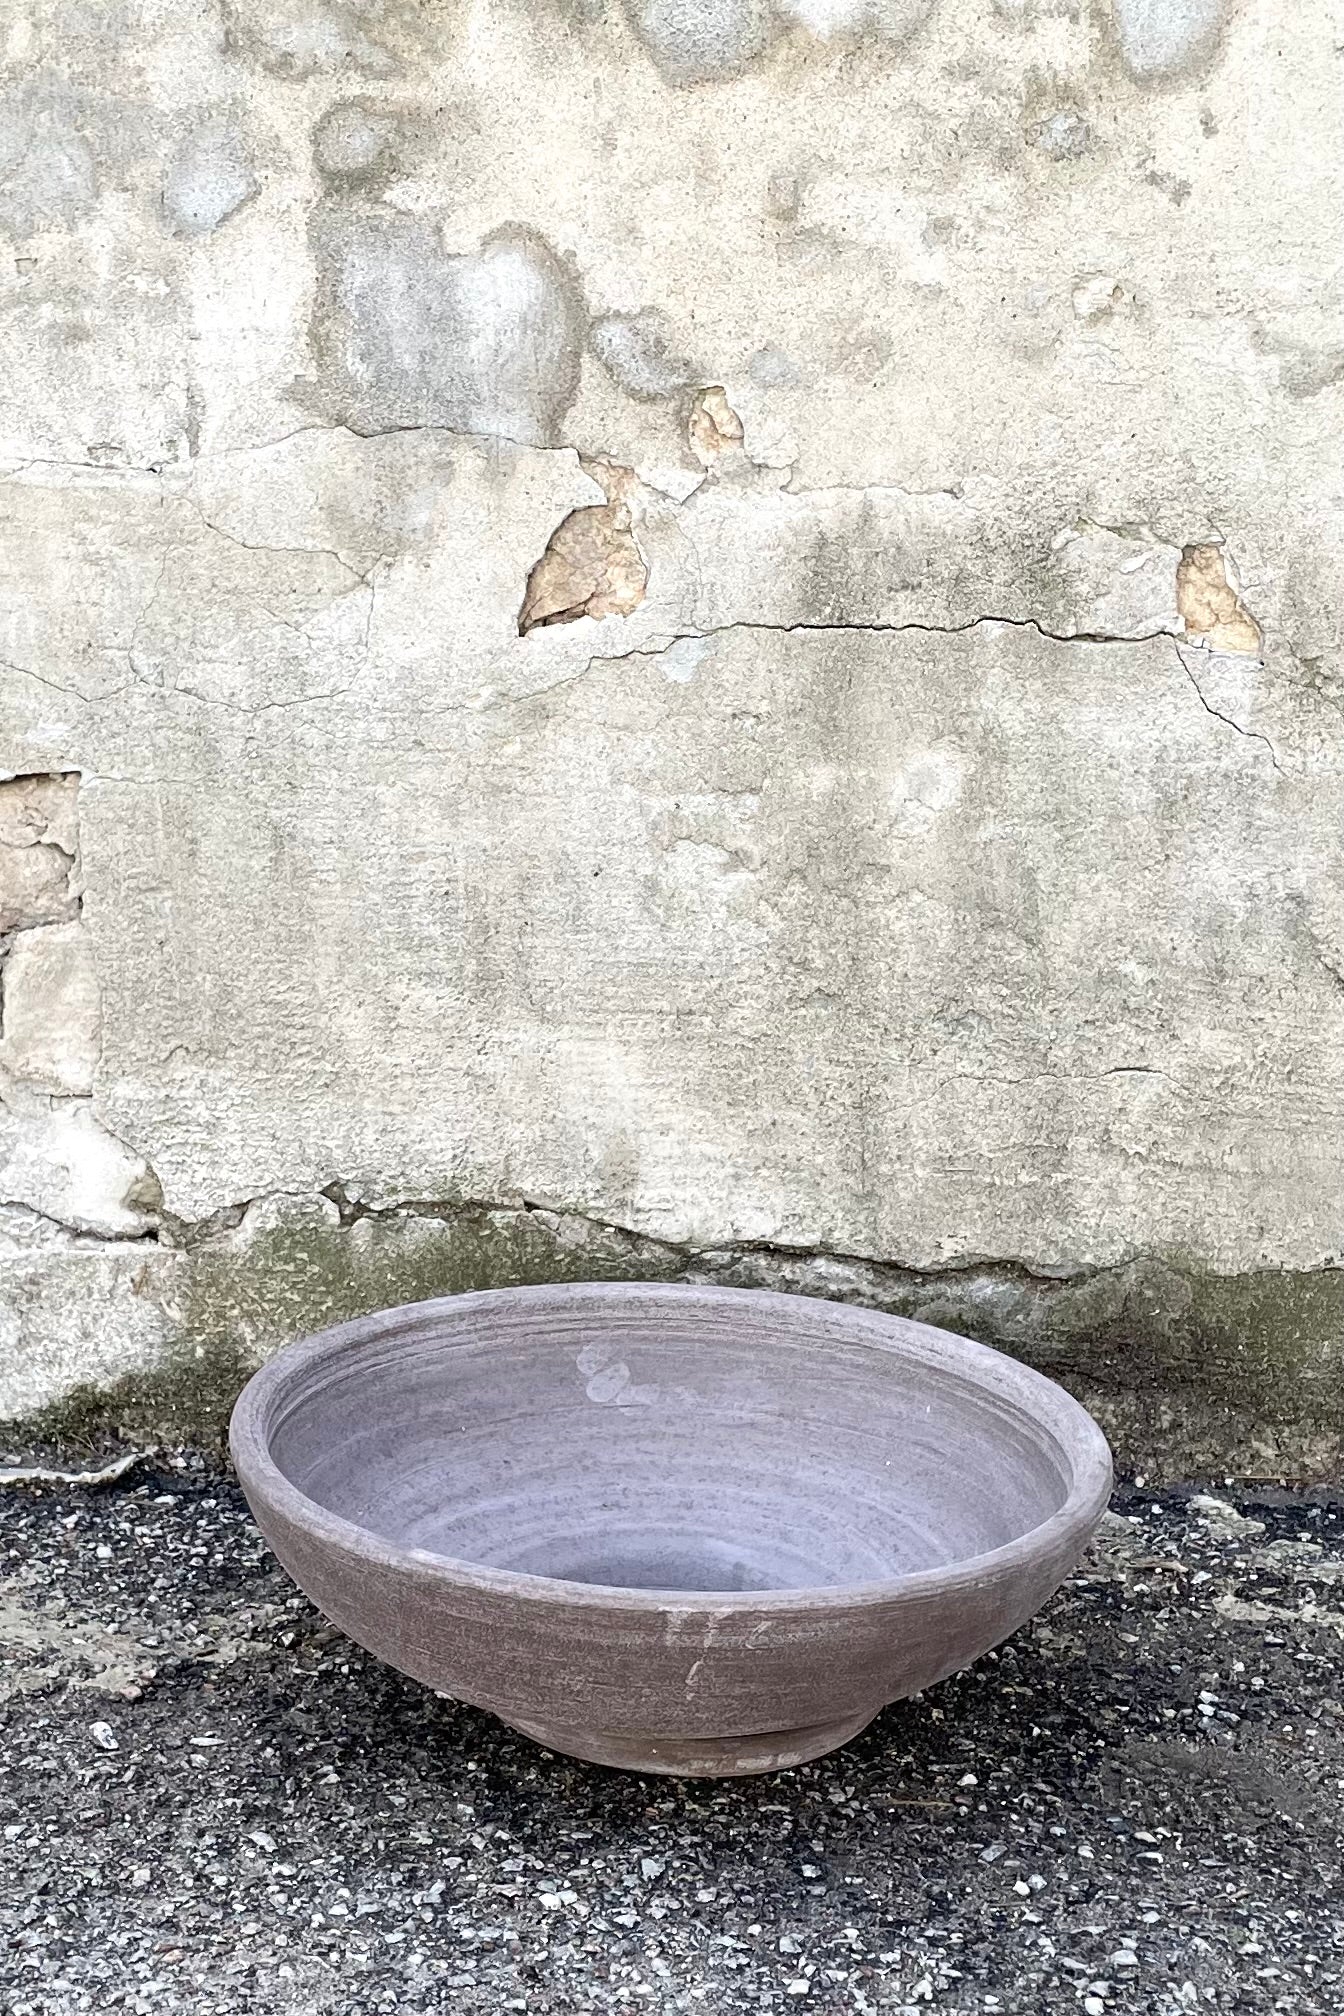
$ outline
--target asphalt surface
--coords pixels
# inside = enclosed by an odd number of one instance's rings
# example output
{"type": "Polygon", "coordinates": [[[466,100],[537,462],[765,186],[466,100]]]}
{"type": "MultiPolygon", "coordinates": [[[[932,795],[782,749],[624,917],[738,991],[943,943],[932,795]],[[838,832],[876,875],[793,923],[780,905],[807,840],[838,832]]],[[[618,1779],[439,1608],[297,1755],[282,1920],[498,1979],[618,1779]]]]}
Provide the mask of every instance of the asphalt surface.
{"type": "Polygon", "coordinates": [[[268,1556],[231,1481],[186,1454],[158,1458],[101,1489],[12,1482],[0,1488],[0,2003],[5,2016],[64,2016],[86,2010],[487,2016],[608,2011],[1109,2012],[1338,2011],[1344,2008],[1344,1504],[1275,1492],[1205,1496],[1124,1488],[1085,1570],[1012,1643],[926,1696],[890,1709],[846,1750],[790,1774],[727,1783],[630,1777],[558,1758],[383,1668],[328,1629],[268,1556]]]}

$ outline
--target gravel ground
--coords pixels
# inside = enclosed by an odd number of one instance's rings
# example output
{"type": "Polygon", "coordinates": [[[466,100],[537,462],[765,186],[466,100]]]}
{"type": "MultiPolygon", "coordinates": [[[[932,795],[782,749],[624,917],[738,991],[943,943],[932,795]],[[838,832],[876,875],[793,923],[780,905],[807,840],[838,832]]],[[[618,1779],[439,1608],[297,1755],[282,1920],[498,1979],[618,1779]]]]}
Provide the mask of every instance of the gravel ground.
{"type": "Polygon", "coordinates": [[[0,1494],[0,2005],[8,2016],[67,2016],[67,2011],[420,2013],[800,2010],[1045,2012],[1332,2011],[1344,2009],[1344,1718],[1337,1679],[1344,1639],[1344,1502],[1278,1492],[1198,1494],[1123,1488],[1088,1564],[1027,1631],[969,1672],[886,1713],[846,1750],[791,1774],[728,1783],[631,1777],[562,1760],[383,1669],[324,1625],[269,1558],[231,1481],[183,1453],[137,1469],[103,1490],[9,1483],[0,1494]]]}

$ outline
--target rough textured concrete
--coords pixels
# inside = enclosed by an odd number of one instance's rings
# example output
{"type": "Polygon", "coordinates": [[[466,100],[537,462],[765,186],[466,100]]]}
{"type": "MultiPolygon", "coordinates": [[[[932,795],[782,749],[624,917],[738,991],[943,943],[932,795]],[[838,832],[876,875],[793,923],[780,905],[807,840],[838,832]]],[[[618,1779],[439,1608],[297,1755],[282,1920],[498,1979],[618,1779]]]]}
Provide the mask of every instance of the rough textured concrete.
{"type": "Polygon", "coordinates": [[[10,2016],[75,2016],[90,2009],[237,2016],[479,2016],[802,2009],[830,2016],[1191,2016],[1334,2016],[1344,1995],[1344,1923],[1339,1886],[1344,1735],[1337,1671],[1344,1619],[1344,1518],[1339,1505],[1276,1494],[1161,1495],[1125,1489],[1088,1562],[1033,1625],[968,1672],[888,1711],[845,1750],[793,1773],[723,1784],[652,1780],[568,1762],[392,1674],[326,1627],[266,1555],[231,1484],[178,1459],[137,1471],[106,1492],[0,1487],[0,1996],[10,2016]]]}
{"type": "Polygon", "coordinates": [[[1344,680],[1335,444],[1344,394],[1336,27],[1325,4],[1014,0],[629,0],[578,6],[169,0],[151,12],[15,0],[0,39],[0,757],[0,928],[19,996],[51,926],[93,955],[5,1039],[0,1172],[6,1305],[0,1412],[31,1412],[128,1373],[177,1378],[207,1346],[217,1251],[247,1277],[226,1355],[237,1365],[325,1314],[331,1294],[237,1261],[238,1219],[290,1196],[318,1223],[333,1184],[351,1205],[556,1211],[593,1238],[654,1240],[674,1265],[865,1266],[1049,1363],[1102,1395],[1153,1447],[1314,1471],[1340,1450],[1338,1271],[1344,1252],[1344,680]],[[78,838],[40,839],[42,793],[78,798],[78,838]],[[5,807],[34,806],[16,842],[5,807]]]}

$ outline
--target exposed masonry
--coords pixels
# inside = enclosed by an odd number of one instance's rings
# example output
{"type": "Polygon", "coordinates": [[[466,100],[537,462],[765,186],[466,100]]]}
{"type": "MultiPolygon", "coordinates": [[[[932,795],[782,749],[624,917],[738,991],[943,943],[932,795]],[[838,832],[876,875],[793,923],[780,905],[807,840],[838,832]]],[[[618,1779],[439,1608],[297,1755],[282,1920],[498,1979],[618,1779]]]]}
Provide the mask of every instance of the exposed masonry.
{"type": "Polygon", "coordinates": [[[1235,576],[1230,574],[1228,557],[1217,544],[1205,543],[1185,546],[1176,573],[1177,608],[1188,636],[1216,651],[1257,654],[1263,642],[1260,627],[1243,602],[1235,576]]]}
{"type": "Polygon", "coordinates": [[[149,1168],[101,1125],[93,1109],[94,1079],[100,1050],[100,1000],[91,941],[83,920],[78,823],[79,776],[74,773],[37,773],[0,781],[0,1208],[7,1206],[76,1233],[114,1239],[147,1235],[160,1192],[149,1168]]]}
{"type": "Polygon", "coordinates": [[[688,422],[688,433],[691,450],[703,467],[710,470],[722,456],[743,447],[745,436],[743,422],[729,403],[723,385],[712,385],[700,391],[693,402],[688,422]]]}
{"type": "Polygon", "coordinates": [[[634,535],[630,498],[639,487],[634,472],[600,458],[583,461],[582,467],[606,493],[605,505],[580,507],[560,523],[529,577],[518,626],[523,636],[535,628],[579,619],[629,615],[644,599],[649,570],[634,535]]]}

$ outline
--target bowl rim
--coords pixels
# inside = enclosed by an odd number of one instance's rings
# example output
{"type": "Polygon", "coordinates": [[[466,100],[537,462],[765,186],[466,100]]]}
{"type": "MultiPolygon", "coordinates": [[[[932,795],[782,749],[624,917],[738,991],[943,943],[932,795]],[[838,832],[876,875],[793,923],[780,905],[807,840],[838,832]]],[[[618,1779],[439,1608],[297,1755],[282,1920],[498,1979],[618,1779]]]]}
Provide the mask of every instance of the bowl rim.
{"type": "Polygon", "coordinates": [[[395,1306],[313,1333],[284,1346],[254,1372],[234,1404],[229,1429],[229,1453],[250,1504],[255,1490],[268,1511],[373,1567],[435,1580],[483,1595],[513,1596],[565,1609],[650,1613],[791,1613],[864,1609],[894,1600],[968,1592],[1060,1549],[1080,1550],[1109,1503],[1113,1480],[1112,1454],[1101,1428],[1083,1406],[1051,1378],[991,1347],[939,1327],[826,1297],[655,1280],[572,1282],[486,1289],[395,1306]],[[656,1301],[693,1301],[766,1307],[784,1304],[796,1317],[800,1305],[842,1315],[855,1329],[854,1343],[955,1366],[968,1383],[995,1390],[1048,1430],[1073,1472],[1064,1503],[1046,1519],[999,1547],[937,1567],[861,1583],[733,1591],[667,1590],[589,1583],[501,1568],[394,1542],[312,1499],[283,1473],[270,1455],[266,1421],[283,1394],[326,1355],[395,1334],[410,1319],[451,1314],[455,1322],[507,1299],[525,1307],[596,1301],[629,1305],[632,1292],[656,1301]]]}

